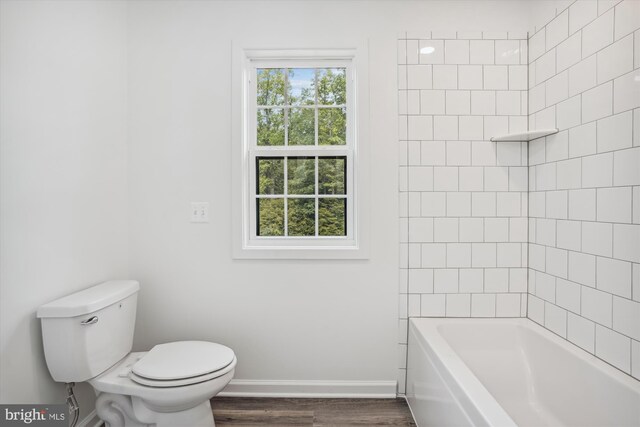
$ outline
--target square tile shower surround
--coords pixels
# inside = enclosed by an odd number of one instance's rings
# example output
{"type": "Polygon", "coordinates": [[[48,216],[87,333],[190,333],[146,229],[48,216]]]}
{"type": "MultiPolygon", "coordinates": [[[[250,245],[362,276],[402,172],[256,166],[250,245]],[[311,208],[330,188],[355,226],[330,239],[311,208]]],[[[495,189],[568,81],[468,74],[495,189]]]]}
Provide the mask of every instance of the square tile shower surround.
{"type": "Polygon", "coordinates": [[[444,33],[434,32],[405,33],[398,42],[400,201],[400,236],[401,240],[399,330],[399,391],[403,393],[406,362],[407,318],[412,317],[502,317],[526,316],[527,290],[527,176],[527,143],[493,143],[488,140],[495,135],[527,130],[527,33],[444,33]]]}
{"type": "Polygon", "coordinates": [[[527,317],[636,378],[640,378],[640,102],[640,1],[614,2],[576,1],[555,10],[529,33],[476,32],[405,32],[398,39],[400,243],[399,356],[399,392],[404,393],[408,317],[527,317]],[[544,128],[558,128],[560,133],[528,142],[491,142],[490,137],[544,128]]]}

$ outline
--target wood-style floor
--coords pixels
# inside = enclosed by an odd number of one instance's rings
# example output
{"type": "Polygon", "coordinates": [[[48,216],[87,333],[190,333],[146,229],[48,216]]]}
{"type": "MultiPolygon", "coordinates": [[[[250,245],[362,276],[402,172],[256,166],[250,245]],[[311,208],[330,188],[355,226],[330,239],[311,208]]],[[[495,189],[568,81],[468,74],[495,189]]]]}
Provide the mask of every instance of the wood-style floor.
{"type": "Polygon", "coordinates": [[[416,426],[412,417],[405,399],[332,399],[302,398],[243,398],[217,397],[211,400],[216,427],[269,426],[299,427],[344,426],[416,426]]]}

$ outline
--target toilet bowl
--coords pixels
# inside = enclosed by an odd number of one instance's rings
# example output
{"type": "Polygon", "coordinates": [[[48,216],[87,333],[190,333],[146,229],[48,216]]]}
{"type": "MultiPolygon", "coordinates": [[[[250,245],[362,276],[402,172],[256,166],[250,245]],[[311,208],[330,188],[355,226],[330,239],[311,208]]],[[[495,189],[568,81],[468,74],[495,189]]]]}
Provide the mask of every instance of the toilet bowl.
{"type": "Polygon", "coordinates": [[[93,287],[45,305],[39,308],[38,315],[42,322],[44,349],[48,367],[54,380],[62,382],[88,381],[97,394],[96,409],[98,417],[110,427],[139,427],[143,426],[176,427],[180,426],[211,427],[215,425],[209,400],[221,391],[233,377],[237,360],[233,351],[224,345],[203,341],[182,341],[159,344],[147,352],[131,352],[139,283],[135,281],[110,281],[93,287]]]}
{"type": "MultiPolygon", "coordinates": [[[[154,347],[150,352],[140,352],[130,353],[127,357],[104,373],[88,381],[98,394],[96,408],[98,416],[112,425],[135,426],[141,425],[172,426],[180,425],[204,427],[214,425],[209,399],[223,389],[233,377],[237,360],[228,347],[220,346],[230,352],[230,359],[222,359],[224,367],[212,360],[209,371],[199,375],[193,370],[188,357],[184,360],[185,364],[178,364],[169,357],[164,361],[164,353],[153,360],[158,373],[164,372],[160,368],[168,368],[165,372],[173,370],[173,374],[163,379],[146,378],[135,373],[136,369],[150,360],[149,354],[170,346],[175,350],[185,350],[185,357],[190,354],[186,351],[195,347],[217,346],[213,343],[194,341],[190,342],[174,342],[154,347]],[[175,424],[179,419],[182,424],[175,424]]],[[[181,351],[176,351],[175,356],[179,355],[181,351]]]]}

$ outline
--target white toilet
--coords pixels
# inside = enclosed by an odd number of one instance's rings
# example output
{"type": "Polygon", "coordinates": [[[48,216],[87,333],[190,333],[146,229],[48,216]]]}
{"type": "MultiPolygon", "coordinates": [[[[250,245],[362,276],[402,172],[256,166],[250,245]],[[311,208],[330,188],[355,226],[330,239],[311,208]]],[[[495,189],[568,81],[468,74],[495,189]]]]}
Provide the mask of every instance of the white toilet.
{"type": "Polygon", "coordinates": [[[181,341],[157,345],[149,351],[131,353],[139,285],[135,280],[105,282],[44,305],[38,309],[37,316],[41,318],[45,357],[50,373],[55,381],[68,383],[88,381],[97,393],[96,409],[98,416],[110,427],[134,427],[147,426],[170,427],[210,427],[215,426],[209,400],[223,389],[233,377],[237,361],[234,352],[228,347],[215,343],[199,341],[181,341]]]}

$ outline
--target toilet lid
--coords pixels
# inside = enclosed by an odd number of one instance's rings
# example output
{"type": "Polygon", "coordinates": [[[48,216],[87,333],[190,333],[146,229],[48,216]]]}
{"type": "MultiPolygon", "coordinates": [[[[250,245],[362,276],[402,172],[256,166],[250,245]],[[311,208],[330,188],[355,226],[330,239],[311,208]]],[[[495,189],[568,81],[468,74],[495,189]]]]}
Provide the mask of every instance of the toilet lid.
{"type": "Polygon", "coordinates": [[[175,380],[201,376],[225,368],[234,360],[234,352],[226,346],[214,343],[201,341],[181,341],[157,345],[132,366],[132,372],[139,377],[155,380],[175,380]]]}

